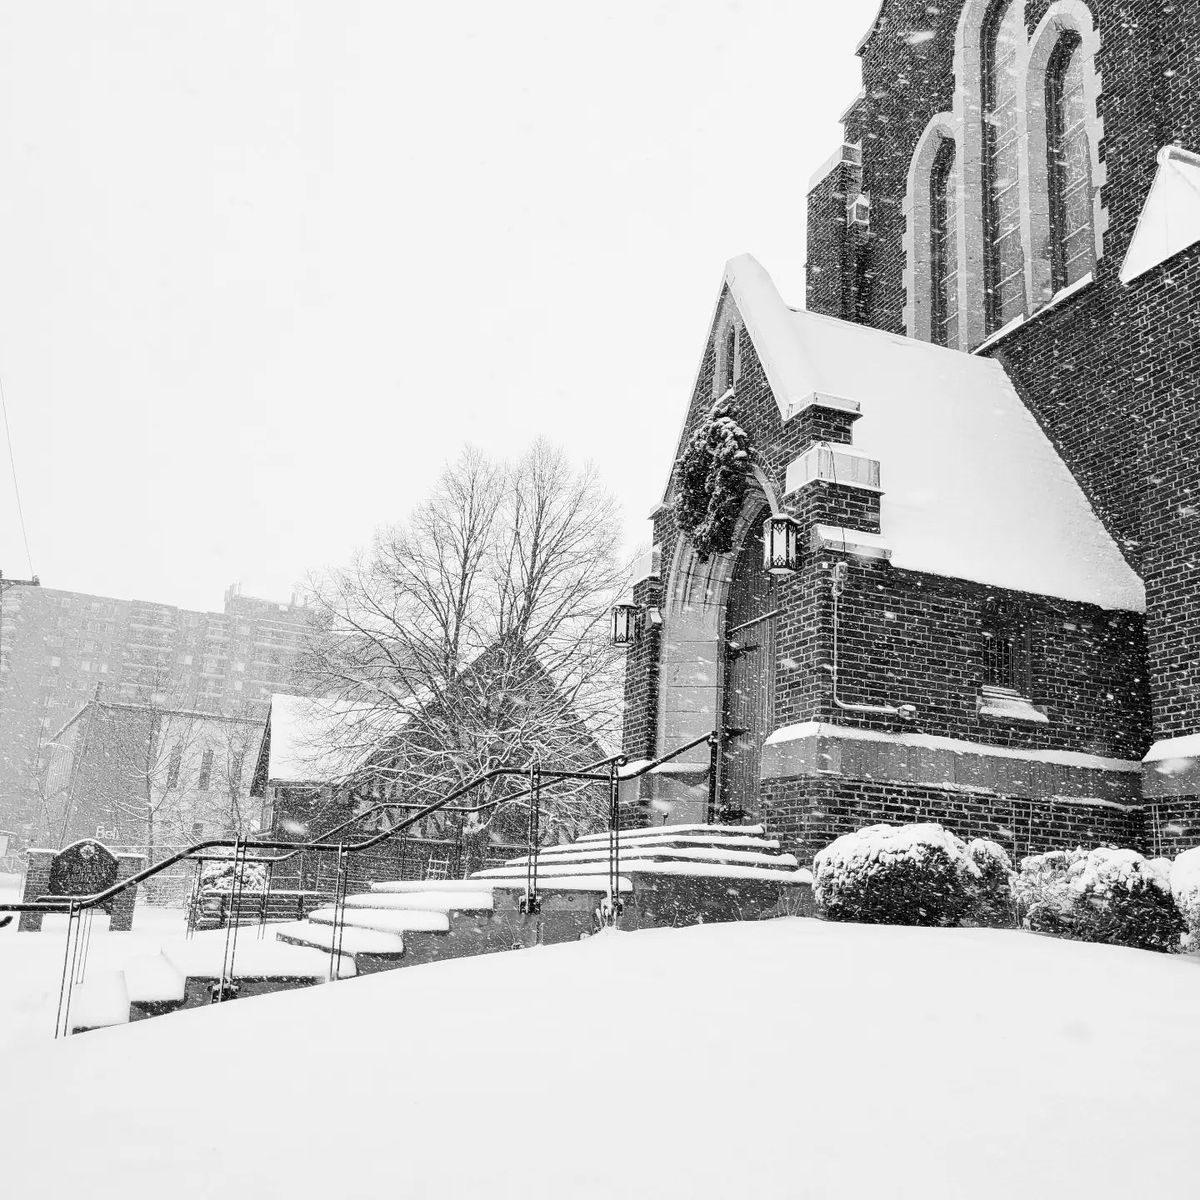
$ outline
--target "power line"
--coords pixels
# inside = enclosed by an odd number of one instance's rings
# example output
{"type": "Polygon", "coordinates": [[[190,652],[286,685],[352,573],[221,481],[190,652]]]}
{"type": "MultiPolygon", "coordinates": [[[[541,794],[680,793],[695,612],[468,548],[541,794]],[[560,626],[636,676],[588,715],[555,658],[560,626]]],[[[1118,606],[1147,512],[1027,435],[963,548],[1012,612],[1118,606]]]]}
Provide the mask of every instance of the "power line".
{"type": "Polygon", "coordinates": [[[30,575],[34,577],[33,567],[15,463],[11,433],[8,417],[6,400],[3,385],[2,377],[0,377],[0,410],[3,416],[12,479],[16,501],[18,516],[29,568],[30,575]]]}

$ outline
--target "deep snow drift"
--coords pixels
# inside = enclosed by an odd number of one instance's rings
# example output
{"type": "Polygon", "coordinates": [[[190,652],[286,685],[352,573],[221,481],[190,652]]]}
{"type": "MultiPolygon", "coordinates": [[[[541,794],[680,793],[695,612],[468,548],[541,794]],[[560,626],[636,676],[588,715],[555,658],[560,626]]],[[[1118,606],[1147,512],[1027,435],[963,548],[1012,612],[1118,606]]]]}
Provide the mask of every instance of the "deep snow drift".
{"type": "Polygon", "coordinates": [[[8,1052],[0,1110],[5,1180],[12,1194],[205,1197],[221,1194],[308,1197],[762,1197],[1127,1197],[1171,1182],[1190,1195],[1195,1182],[1195,1079],[1200,1077],[1200,971],[1194,959],[1053,940],[1018,932],[873,927],[790,920],[608,935],[575,944],[428,966],[177,1015],[8,1052]]]}

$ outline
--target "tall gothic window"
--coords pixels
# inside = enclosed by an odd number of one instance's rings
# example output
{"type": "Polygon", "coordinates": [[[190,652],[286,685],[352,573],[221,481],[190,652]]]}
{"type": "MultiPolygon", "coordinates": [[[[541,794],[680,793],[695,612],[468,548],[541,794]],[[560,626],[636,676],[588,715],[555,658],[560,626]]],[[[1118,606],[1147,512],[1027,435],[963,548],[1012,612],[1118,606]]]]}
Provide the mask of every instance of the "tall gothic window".
{"type": "Polygon", "coordinates": [[[1084,83],[1084,58],[1081,41],[1077,34],[1067,33],[1060,39],[1050,59],[1046,80],[1047,138],[1052,288],[1056,291],[1076,282],[1093,269],[1095,248],[1092,220],[1093,193],[1084,83]]]}
{"type": "Polygon", "coordinates": [[[738,330],[736,325],[731,323],[726,331],[724,351],[724,390],[728,390],[734,386],[736,378],[738,343],[738,330]]]}
{"type": "Polygon", "coordinates": [[[937,344],[952,347],[958,345],[957,226],[954,142],[943,140],[935,158],[930,178],[930,232],[931,340],[937,344]]]}
{"type": "Polygon", "coordinates": [[[1025,311],[1024,258],[1022,249],[1019,174],[1020,148],[1018,118],[1018,53],[1025,36],[1021,6],[1012,0],[1001,0],[991,8],[982,30],[983,146],[985,257],[985,277],[988,330],[994,331],[1025,311]]]}

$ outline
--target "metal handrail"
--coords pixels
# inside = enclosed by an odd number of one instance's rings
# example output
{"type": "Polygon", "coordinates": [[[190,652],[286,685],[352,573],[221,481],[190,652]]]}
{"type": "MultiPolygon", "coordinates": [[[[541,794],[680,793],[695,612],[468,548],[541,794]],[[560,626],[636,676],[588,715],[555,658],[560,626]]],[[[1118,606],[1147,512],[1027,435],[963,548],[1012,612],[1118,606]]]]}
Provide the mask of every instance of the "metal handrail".
{"type": "MultiPolygon", "coordinates": [[[[185,848],[98,893],[87,896],[51,900],[43,898],[30,903],[14,902],[0,903],[0,912],[71,913],[94,908],[187,858],[202,857],[206,850],[230,849],[244,853],[249,850],[286,851],[280,858],[252,860],[256,862],[274,863],[306,850],[352,854],[365,851],[405,831],[449,804],[495,778],[525,775],[528,769],[502,767],[492,769],[438,799],[423,806],[402,822],[364,841],[336,846],[322,844],[320,839],[300,844],[275,840],[209,839],[185,848]]],[[[636,778],[715,737],[715,731],[711,731],[668,754],[646,763],[622,778],[636,778]]],[[[572,779],[605,782],[611,778],[606,774],[593,774],[586,771],[542,771],[542,777],[551,780],[572,779]]],[[[622,759],[624,755],[615,755],[608,760],[609,765],[622,759]]],[[[326,837],[337,831],[330,830],[320,836],[326,837]]],[[[400,806],[393,804],[376,806],[382,808],[400,806]]]]}
{"type": "MultiPolygon", "coordinates": [[[[317,836],[317,843],[344,831],[352,825],[381,811],[400,809],[418,809],[424,806],[410,802],[392,801],[379,803],[355,815],[317,836]]],[[[530,795],[531,791],[527,788],[508,797],[475,805],[441,809],[452,813],[473,814],[508,803],[513,803],[530,795]]],[[[616,754],[582,767],[582,772],[590,772],[617,762],[626,762],[626,755],[616,754]]],[[[299,847],[292,853],[268,860],[255,860],[274,863],[286,861],[302,851],[303,847],[299,847]]],[[[480,786],[484,780],[476,780],[472,786],[480,786]]],[[[352,792],[352,798],[362,799],[361,795],[352,792]]]]}

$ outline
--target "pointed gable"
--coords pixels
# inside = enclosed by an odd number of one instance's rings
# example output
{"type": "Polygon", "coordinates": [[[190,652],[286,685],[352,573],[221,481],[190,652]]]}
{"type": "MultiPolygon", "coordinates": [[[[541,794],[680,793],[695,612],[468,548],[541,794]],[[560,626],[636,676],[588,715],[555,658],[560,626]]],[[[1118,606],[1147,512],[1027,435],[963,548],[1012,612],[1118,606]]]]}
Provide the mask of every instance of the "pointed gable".
{"type": "Polygon", "coordinates": [[[1122,283],[1128,284],[1200,241],[1200,156],[1176,146],[1166,146],[1157,155],[1158,169],[1140,216],[1119,275],[1122,283]]]}
{"type": "Polygon", "coordinates": [[[1122,610],[1144,611],[1144,587],[1093,510],[1074,477],[1021,400],[1000,362],[786,306],[765,269],[749,254],[729,261],[723,281],[766,375],[783,422],[816,400],[862,412],[854,431],[854,447],[881,463],[881,534],[897,567],[1122,610]]]}

